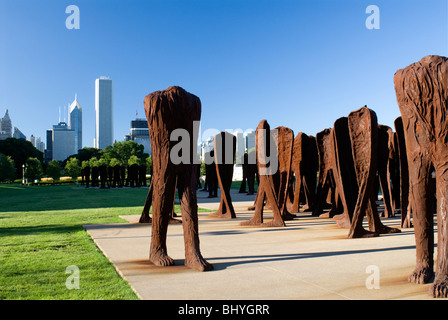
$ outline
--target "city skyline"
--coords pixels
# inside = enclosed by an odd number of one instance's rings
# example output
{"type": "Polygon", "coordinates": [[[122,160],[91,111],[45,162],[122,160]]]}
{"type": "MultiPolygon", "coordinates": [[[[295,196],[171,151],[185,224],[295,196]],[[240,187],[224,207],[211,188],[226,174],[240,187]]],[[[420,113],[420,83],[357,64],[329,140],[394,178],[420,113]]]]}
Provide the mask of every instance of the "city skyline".
{"type": "Polygon", "coordinates": [[[380,27],[377,31],[366,28],[366,8],[372,3],[365,1],[255,1],[250,0],[234,1],[116,1],[113,6],[106,1],[77,1],[81,22],[79,29],[68,30],[65,23],[68,15],[64,12],[69,3],[50,1],[39,3],[22,0],[0,3],[0,71],[0,115],[8,109],[16,127],[27,136],[44,137],[46,131],[58,120],[58,108],[69,103],[75,93],[83,107],[83,147],[92,147],[95,127],[95,79],[104,74],[114,80],[114,138],[120,142],[129,131],[129,123],[138,116],[144,117],[143,98],[150,93],[177,84],[202,100],[202,133],[211,128],[221,131],[228,129],[255,129],[261,119],[267,119],[272,128],[283,124],[297,133],[301,131],[311,135],[332,126],[336,119],[366,105],[377,113],[379,123],[393,127],[393,120],[399,116],[392,78],[397,70],[429,54],[448,55],[447,1],[433,0],[430,7],[425,1],[374,1],[380,11],[380,27]]]}

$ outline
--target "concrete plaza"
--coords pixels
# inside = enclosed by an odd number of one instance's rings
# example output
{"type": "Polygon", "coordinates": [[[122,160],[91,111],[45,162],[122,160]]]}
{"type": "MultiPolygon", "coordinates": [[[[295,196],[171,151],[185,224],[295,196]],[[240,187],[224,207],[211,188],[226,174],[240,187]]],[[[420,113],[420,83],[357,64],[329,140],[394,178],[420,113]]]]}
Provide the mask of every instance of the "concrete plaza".
{"type": "MultiPolygon", "coordinates": [[[[199,230],[202,255],[214,266],[214,271],[198,272],[184,267],[184,245],[182,224],[171,224],[168,229],[168,253],[175,261],[176,265],[171,267],[158,267],[151,264],[148,259],[151,236],[151,225],[138,223],[138,216],[123,216],[129,223],[84,226],[102,252],[108,257],[122,277],[126,279],[141,299],[154,300],[213,300],[217,299],[258,300],[336,299],[343,300],[434,299],[427,294],[430,284],[420,285],[409,283],[406,279],[415,267],[415,244],[413,228],[403,229],[401,233],[363,239],[347,239],[348,230],[339,228],[333,219],[311,217],[308,212],[300,213],[293,221],[286,221],[286,227],[279,228],[239,226],[241,222],[250,219],[254,213],[246,209],[253,204],[255,197],[240,193],[233,189],[231,193],[237,219],[225,219],[209,218],[207,213],[199,213],[199,230]]],[[[219,207],[219,198],[207,198],[208,193],[198,191],[198,207],[215,210],[219,207]]],[[[385,225],[399,227],[400,216],[382,220],[385,225]]],[[[265,220],[272,218],[270,210],[265,210],[265,220]]]]}

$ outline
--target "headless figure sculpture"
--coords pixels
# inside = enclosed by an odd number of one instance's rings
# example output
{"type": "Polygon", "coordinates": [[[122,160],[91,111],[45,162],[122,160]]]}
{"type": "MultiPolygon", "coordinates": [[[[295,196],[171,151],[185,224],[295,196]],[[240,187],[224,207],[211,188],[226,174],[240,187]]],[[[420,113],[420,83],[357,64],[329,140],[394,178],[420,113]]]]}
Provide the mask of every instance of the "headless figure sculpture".
{"type": "MultiPolygon", "coordinates": [[[[433,285],[430,288],[430,294],[436,297],[448,298],[448,142],[448,58],[439,56],[426,56],[418,62],[396,72],[394,79],[396,95],[402,118],[406,144],[409,173],[410,201],[413,217],[416,246],[416,266],[408,281],[425,284],[434,278],[434,224],[433,217],[436,210],[437,214],[438,242],[437,247],[437,268],[433,285]],[[434,169],[436,180],[435,184],[431,176],[434,169]],[[435,202],[434,192],[438,196],[435,202]]],[[[402,207],[402,214],[406,208],[402,207]]]]}
{"type": "Polygon", "coordinates": [[[152,218],[152,233],[149,260],[158,266],[169,266],[174,264],[174,260],[168,256],[166,242],[167,230],[173,208],[176,182],[180,200],[185,249],[185,265],[195,270],[206,271],[214,268],[201,255],[199,244],[197,204],[196,192],[197,182],[197,167],[193,161],[196,150],[198,132],[194,132],[194,121],[199,121],[201,114],[201,103],[199,98],[179,87],[170,87],[165,90],[152,93],[145,97],[144,102],[145,112],[148,122],[152,150],[153,168],[153,175],[151,183],[153,187],[152,205],[153,209],[152,218]],[[170,139],[172,132],[177,129],[185,130],[189,138],[189,150],[183,150],[190,155],[186,162],[179,162],[172,159],[171,151],[178,142],[170,139]]]}

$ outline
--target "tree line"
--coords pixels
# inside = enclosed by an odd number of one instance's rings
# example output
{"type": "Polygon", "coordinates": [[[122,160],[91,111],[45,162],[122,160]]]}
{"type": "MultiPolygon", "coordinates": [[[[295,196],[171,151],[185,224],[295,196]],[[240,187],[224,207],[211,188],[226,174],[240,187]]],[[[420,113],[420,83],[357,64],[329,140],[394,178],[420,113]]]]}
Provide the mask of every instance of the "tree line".
{"type": "Polygon", "coordinates": [[[0,182],[11,181],[21,179],[24,171],[24,178],[31,182],[47,177],[58,180],[63,176],[68,176],[76,180],[81,174],[81,169],[87,166],[94,167],[98,167],[102,165],[113,166],[118,165],[129,166],[133,164],[145,164],[149,170],[152,165],[151,157],[144,150],[144,146],[133,141],[117,142],[103,150],[95,148],[87,147],[79,150],[77,154],[71,155],[62,161],[52,160],[46,164],[43,161],[43,153],[37,150],[30,142],[23,139],[8,138],[0,141],[0,182]]]}

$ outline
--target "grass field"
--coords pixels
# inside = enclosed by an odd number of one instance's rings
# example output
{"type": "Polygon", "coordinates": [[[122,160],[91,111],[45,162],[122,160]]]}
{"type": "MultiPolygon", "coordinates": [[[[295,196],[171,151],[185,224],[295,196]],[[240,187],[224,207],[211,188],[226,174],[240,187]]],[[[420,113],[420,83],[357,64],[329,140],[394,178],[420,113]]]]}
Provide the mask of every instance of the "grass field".
{"type": "MultiPolygon", "coordinates": [[[[138,299],[126,282],[120,277],[108,259],[103,256],[83,227],[83,224],[125,222],[119,215],[140,214],[147,194],[147,188],[97,189],[73,185],[49,186],[23,186],[19,184],[0,184],[0,299],[31,299],[35,300],[46,299],[77,299],[138,299]],[[79,289],[67,289],[66,280],[72,275],[65,270],[70,266],[76,266],[79,270],[79,289]]],[[[175,212],[180,212],[178,206],[175,212]]]]}

